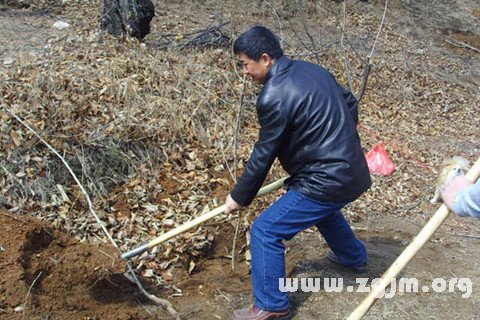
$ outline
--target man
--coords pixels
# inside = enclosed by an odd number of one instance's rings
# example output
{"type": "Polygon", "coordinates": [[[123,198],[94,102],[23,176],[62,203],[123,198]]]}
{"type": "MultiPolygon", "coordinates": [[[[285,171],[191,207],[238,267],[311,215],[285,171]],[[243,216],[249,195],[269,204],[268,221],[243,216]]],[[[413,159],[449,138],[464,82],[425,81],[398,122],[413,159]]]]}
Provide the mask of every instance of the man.
{"type": "Polygon", "coordinates": [[[480,218],[480,181],[474,184],[463,175],[459,175],[452,180],[445,188],[441,195],[443,201],[449,209],[456,213],[458,216],[465,217],[473,217],[480,218]]]}
{"type": "Polygon", "coordinates": [[[327,257],[359,272],[364,271],[367,261],[366,248],[356,237],[340,211],[347,204],[357,198],[371,186],[371,180],[356,128],[358,117],[355,97],[337,83],[333,76],[320,66],[303,61],[291,60],[284,55],[277,38],[269,29],[256,25],[241,35],[234,44],[234,52],[243,65],[243,72],[263,87],[256,104],[260,129],[259,136],[242,176],[226,200],[227,213],[249,205],[264,181],[275,158],[279,159],[282,166],[291,176],[286,180],[287,192],[256,219],[251,228],[252,280],[254,300],[254,307],[235,311],[234,319],[290,319],[291,309],[287,293],[279,290],[279,278],[286,278],[283,240],[289,240],[302,230],[316,225],[331,249],[327,257]]]}

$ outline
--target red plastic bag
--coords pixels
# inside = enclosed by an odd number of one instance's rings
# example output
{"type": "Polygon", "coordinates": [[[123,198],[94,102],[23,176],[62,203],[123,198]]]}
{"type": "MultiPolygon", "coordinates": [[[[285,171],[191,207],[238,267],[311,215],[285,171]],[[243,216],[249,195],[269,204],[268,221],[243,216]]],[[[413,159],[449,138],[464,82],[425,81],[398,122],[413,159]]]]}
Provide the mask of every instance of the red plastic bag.
{"type": "Polygon", "coordinates": [[[384,144],[380,143],[371,148],[373,149],[367,153],[366,157],[370,173],[379,173],[385,176],[391,175],[395,171],[396,167],[394,163],[391,160],[385,148],[384,144]]]}

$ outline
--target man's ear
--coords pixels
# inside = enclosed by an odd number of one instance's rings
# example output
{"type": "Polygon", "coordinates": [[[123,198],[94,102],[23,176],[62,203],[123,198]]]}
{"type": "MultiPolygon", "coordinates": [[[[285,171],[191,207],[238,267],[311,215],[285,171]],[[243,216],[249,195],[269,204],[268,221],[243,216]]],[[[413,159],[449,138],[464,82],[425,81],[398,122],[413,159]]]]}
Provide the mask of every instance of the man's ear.
{"type": "Polygon", "coordinates": [[[263,53],[260,57],[260,61],[266,66],[269,67],[274,64],[274,59],[270,57],[267,53],[263,53]]]}

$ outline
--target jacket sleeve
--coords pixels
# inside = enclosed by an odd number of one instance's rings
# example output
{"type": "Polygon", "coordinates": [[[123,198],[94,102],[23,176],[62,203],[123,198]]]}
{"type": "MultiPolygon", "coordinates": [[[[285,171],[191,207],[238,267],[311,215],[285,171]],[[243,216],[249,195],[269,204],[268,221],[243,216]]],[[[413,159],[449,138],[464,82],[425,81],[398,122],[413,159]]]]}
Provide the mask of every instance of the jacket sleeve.
{"type": "Polygon", "coordinates": [[[476,183],[458,192],[456,196],[456,200],[453,203],[453,210],[457,215],[465,217],[468,216],[473,217],[480,218],[480,180],[476,183]]]}
{"type": "Polygon", "coordinates": [[[248,206],[253,200],[264,181],[268,173],[270,168],[274,161],[286,130],[286,120],[281,111],[279,106],[280,102],[272,103],[262,103],[259,98],[257,105],[258,118],[260,125],[260,129],[258,141],[255,144],[245,169],[231,193],[231,197],[238,203],[243,206],[248,206]]]}
{"type": "Polygon", "coordinates": [[[342,86],[338,85],[342,93],[345,102],[356,125],[358,124],[359,117],[358,114],[358,103],[357,99],[352,92],[346,89],[342,86]]]}

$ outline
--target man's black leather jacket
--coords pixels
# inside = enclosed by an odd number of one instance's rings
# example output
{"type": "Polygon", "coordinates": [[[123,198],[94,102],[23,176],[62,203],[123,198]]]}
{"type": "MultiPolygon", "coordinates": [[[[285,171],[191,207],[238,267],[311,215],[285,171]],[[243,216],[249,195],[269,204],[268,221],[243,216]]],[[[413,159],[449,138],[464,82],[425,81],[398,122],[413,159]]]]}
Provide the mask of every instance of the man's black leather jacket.
{"type": "Polygon", "coordinates": [[[238,203],[244,206],[249,205],[263,183],[275,158],[278,158],[282,166],[291,176],[286,182],[287,187],[295,190],[312,199],[322,202],[352,202],[371,186],[371,179],[356,127],[358,116],[355,96],[338,84],[333,76],[320,66],[303,61],[292,60],[282,55],[274,64],[268,73],[266,82],[257,100],[257,110],[260,127],[259,136],[243,174],[231,193],[232,198],[238,203]]]}

